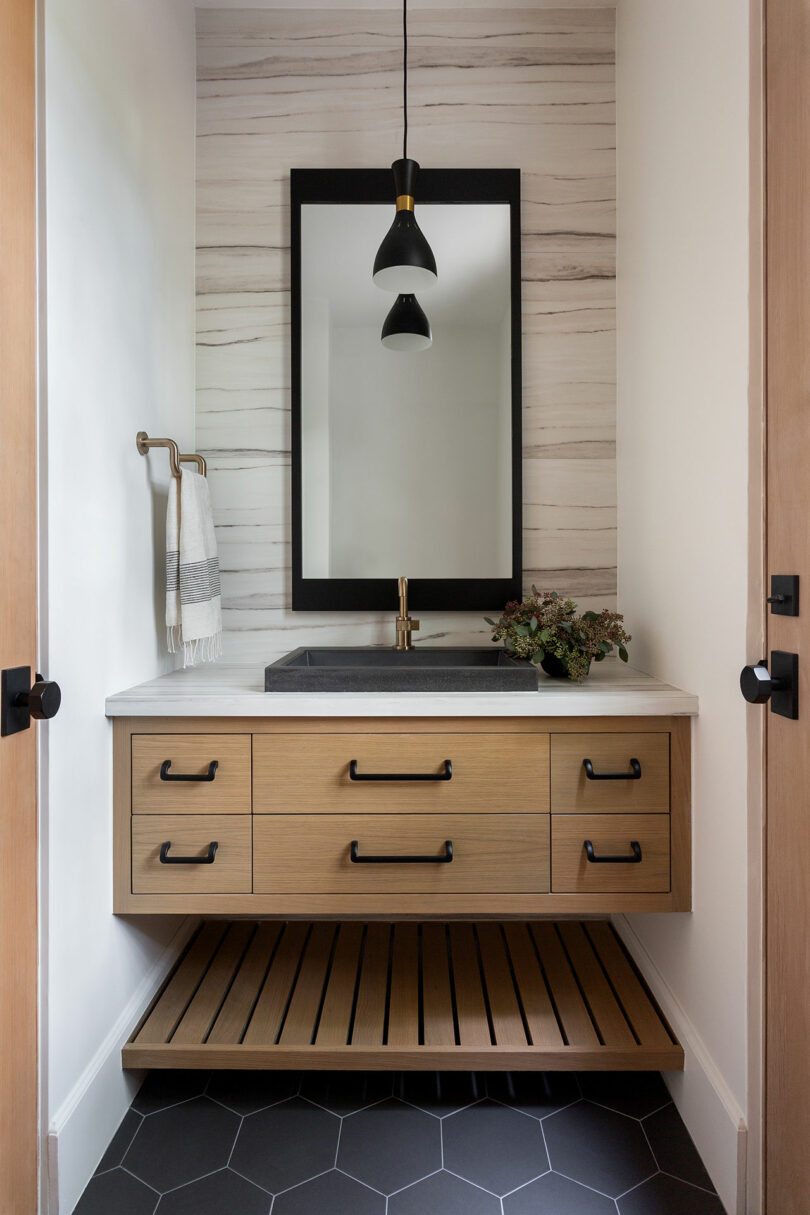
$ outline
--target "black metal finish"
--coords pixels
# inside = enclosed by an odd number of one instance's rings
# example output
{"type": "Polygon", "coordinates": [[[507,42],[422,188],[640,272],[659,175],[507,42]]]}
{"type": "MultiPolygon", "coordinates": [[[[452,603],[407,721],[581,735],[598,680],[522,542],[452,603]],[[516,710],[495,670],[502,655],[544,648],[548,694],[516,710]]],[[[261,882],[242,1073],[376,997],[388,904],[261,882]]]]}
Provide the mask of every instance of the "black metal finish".
{"type": "Polygon", "coordinates": [[[384,320],[381,331],[381,339],[384,344],[386,338],[403,333],[417,334],[430,342],[432,338],[431,326],[427,316],[413,293],[401,294],[397,295],[394,303],[384,320]]]}
{"type": "Polygon", "coordinates": [[[168,782],[213,782],[218,768],[218,760],[210,761],[207,774],[188,774],[170,773],[171,760],[166,759],[161,765],[160,772],[160,780],[168,782]]]}
{"type": "Polygon", "coordinates": [[[753,704],[763,704],[770,700],[772,713],[795,720],[799,717],[798,654],[780,651],[771,651],[770,672],[765,658],[756,664],[744,667],[740,676],[740,689],[745,700],[753,704]]]}
{"type": "Polygon", "coordinates": [[[12,735],[29,728],[31,719],[46,720],[55,716],[61,706],[61,691],[57,682],[45,680],[38,672],[32,686],[30,666],[2,670],[2,685],[0,689],[0,736],[12,735]]]}
{"type": "MultiPolygon", "coordinates": [[[[301,401],[302,369],[301,324],[301,207],[307,204],[391,204],[390,169],[291,169],[290,174],[291,220],[291,387],[292,610],[300,611],[389,611],[397,606],[397,578],[346,579],[303,577],[302,532],[302,434],[301,401]]],[[[512,458],[512,572],[509,578],[409,578],[409,596],[411,611],[501,610],[504,603],[522,596],[522,430],[520,198],[520,169],[421,169],[419,176],[419,202],[446,204],[508,204],[510,210],[511,299],[512,458]]]]}
{"type": "Polygon", "coordinates": [[[597,856],[594,851],[593,845],[590,840],[584,840],[584,846],[588,863],[630,864],[641,863],[642,859],[642,851],[640,845],[637,841],[631,841],[630,846],[633,854],[629,856],[597,856]]]}
{"type": "Polygon", "coordinates": [[[350,859],[352,863],[385,864],[440,864],[453,862],[453,845],[451,840],[445,840],[445,854],[435,855],[369,855],[359,856],[359,845],[357,840],[352,840],[350,846],[350,859]]]}
{"type": "Polygon", "coordinates": [[[771,614],[795,617],[799,615],[799,575],[771,575],[771,593],[767,598],[766,602],[771,605],[771,614]]]}
{"type": "Polygon", "coordinates": [[[395,773],[367,774],[357,773],[357,759],[351,759],[349,766],[349,778],[353,781],[390,782],[392,781],[419,782],[435,782],[448,781],[452,779],[452,762],[448,759],[444,760],[444,770],[440,773],[418,774],[403,774],[395,773]]]}
{"type": "Polygon", "coordinates": [[[594,771],[593,765],[591,759],[585,758],[582,763],[588,780],[639,780],[642,776],[642,772],[640,762],[635,758],[630,759],[630,766],[631,770],[629,772],[607,773],[598,773],[594,771]]]}
{"type": "Polygon", "coordinates": [[[204,856],[169,856],[169,850],[171,846],[171,841],[166,841],[161,844],[159,856],[159,862],[162,864],[197,864],[202,865],[214,863],[215,858],[218,847],[218,841],[213,841],[208,844],[208,853],[204,856]]]}

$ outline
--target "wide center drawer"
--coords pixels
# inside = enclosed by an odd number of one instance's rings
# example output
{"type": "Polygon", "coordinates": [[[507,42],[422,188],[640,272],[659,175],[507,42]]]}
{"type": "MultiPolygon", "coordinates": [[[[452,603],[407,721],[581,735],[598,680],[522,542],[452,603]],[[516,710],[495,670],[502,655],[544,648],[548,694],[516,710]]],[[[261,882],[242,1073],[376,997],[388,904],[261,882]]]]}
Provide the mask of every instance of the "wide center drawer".
{"type": "Polygon", "coordinates": [[[555,734],[551,735],[551,810],[556,813],[628,813],[663,813],[669,811],[669,733],[620,733],[555,734]]]}
{"type": "Polygon", "coordinates": [[[247,814],[251,813],[251,736],[247,734],[158,734],[132,735],[132,813],[247,814]]]}
{"type": "Polygon", "coordinates": [[[549,816],[537,814],[400,814],[394,815],[254,815],[254,892],[259,893],[402,893],[547,892],[549,888],[549,816]]]}
{"type": "Polygon", "coordinates": [[[535,812],[548,812],[549,736],[541,734],[361,734],[254,735],[254,813],[368,811],[535,812]]]}

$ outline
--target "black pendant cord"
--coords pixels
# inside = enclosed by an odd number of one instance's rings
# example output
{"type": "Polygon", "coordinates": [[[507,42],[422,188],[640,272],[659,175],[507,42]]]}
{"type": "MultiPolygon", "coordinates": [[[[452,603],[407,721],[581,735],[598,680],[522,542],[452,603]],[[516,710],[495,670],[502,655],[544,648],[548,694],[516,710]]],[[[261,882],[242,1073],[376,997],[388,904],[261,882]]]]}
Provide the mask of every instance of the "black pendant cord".
{"type": "Polygon", "coordinates": [[[407,107],[407,0],[403,0],[403,112],[404,120],[403,143],[403,159],[407,159],[408,116],[407,107]]]}

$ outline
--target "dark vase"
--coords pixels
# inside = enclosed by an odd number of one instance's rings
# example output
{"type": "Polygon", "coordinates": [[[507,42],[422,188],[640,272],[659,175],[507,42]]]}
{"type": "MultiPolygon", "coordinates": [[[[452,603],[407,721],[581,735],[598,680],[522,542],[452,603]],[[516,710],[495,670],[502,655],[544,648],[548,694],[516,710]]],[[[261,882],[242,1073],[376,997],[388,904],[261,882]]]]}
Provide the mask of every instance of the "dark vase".
{"type": "Polygon", "coordinates": [[[540,665],[547,675],[554,678],[570,678],[567,666],[563,661],[553,654],[547,653],[541,661],[540,665]]]}

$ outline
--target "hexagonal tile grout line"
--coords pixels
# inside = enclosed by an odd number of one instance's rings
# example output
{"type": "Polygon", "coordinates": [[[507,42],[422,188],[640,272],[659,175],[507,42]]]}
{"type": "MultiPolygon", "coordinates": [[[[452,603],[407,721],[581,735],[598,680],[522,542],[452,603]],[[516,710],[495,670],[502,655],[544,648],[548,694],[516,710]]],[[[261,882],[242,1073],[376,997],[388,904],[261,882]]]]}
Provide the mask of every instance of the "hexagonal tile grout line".
{"type": "MultiPolygon", "coordinates": [[[[163,1194],[143,1179],[122,1164],[116,1167],[118,1167],[134,1179],[152,1191],[156,1195],[158,1202],[163,1194]]],[[[157,1206],[157,1201],[155,1205],[157,1206]]]]}
{"type": "Polygon", "coordinates": [[[245,1181],[259,1189],[273,1199],[276,1198],[274,1194],[252,1178],[246,1176],[237,1169],[230,1165],[224,1166],[231,1172],[245,1181]]]}
{"type": "Polygon", "coordinates": [[[619,1195],[614,1200],[618,1206],[619,1201],[660,1174],[661,1170],[656,1167],[656,1171],[630,1187],[619,1195]]]}
{"type": "MultiPolygon", "coordinates": [[[[618,1198],[607,1194],[579,1179],[570,1176],[557,1169],[552,1168],[548,1171],[558,1175],[573,1183],[589,1190],[611,1201],[618,1202],[618,1198]]],[[[654,1173],[640,1181],[637,1185],[643,1184],[657,1174],[654,1173]]],[[[617,1197],[622,1197],[631,1190],[627,1190],[617,1197]]],[[[636,1185],[629,1188],[635,1189],[636,1185]]]]}
{"type": "MultiPolygon", "coordinates": [[[[133,1112],[138,1116],[140,1120],[131,1137],[127,1143],[121,1154],[121,1162],[123,1161],[132,1145],[136,1136],[140,1130],[144,1120],[147,1115],[140,1114],[130,1106],[128,1112],[133,1112]]],[[[102,1170],[97,1168],[93,1176],[102,1176],[118,1168],[122,1167],[122,1163],[117,1165],[113,1165],[106,1169],[102,1170]]]]}
{"type": "MultiPolygon", "coordinates": [[[[706,1189],[706,1188],[677,1175],[669,1172],[661,1167],[654,1147],[649,1137],[645,1123],[647,1119],[651,1117],[662,1109],[669,1108],[667,1107],[674,1102],[669,1102],[640,1119],[642,1129],[653,1159],[657,1167],[658,1173],[662,1174],[702,1192],[716,1197],[716,1191],[706,1189]]],[[[645,1184],[643,1182],[638,1184],[645,1184]]]]}
{"type": "Polygon", "coordinates": [[[349,1173],[346,1170],[336,1166],[333,1170],[326,1170],[329,1171],[335,1171],[348,1178],[364,1188],[368,1189],[372,1192],[379,1195],[387,1200],[388,1196],[374,1187],[349,1173]]]}
{"type": "Polygon", "coordinates": [[[718,1197],[717,1192],[698,1185],[659,1167],[658,1172],[656,1176],[660,1174],[698,1191],[714,1197],[718,1197]]]}

